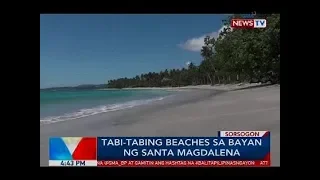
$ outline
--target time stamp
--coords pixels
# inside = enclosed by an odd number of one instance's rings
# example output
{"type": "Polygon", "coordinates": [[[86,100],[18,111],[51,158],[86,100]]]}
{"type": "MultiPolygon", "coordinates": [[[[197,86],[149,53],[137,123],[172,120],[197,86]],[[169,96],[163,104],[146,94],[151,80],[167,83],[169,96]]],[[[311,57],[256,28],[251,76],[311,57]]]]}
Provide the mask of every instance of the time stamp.
{"type": "Polygon", "coordinates": [[[64,167],[71,166],[97,166],[97,161],[95,160],[49,160],[49,166],[66,166],[64,167]]]}

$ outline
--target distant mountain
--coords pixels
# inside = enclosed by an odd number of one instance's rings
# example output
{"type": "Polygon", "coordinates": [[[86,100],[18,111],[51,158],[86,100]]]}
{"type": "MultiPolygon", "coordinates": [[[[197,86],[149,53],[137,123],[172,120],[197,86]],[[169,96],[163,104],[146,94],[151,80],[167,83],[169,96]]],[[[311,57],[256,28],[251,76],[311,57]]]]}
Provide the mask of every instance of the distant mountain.
{"type": "Polygon", "coordinates": [[[84,84],[86,85],[82,85],[71,87],[60,87],[44,88],[39,90],[50,90],[48,91],[57,90],[85,90],[100,89],[105,88],[108,86],[105,84],[94,85],[90,84],[84,84]]]}

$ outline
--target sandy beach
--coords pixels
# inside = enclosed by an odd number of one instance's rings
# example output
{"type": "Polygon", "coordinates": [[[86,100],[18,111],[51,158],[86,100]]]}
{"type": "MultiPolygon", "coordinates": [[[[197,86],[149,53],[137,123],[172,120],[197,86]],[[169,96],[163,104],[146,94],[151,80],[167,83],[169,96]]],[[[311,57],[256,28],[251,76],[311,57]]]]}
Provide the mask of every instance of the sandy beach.
{"type": "Polygon", "coordinates": [[[252,86],[260,86],[260,84],[236,84],[232,85],[209,86],[207,85],[199,86],[192,86],[177,88],[166,88],[166,90],[182,91],[173,97],[169,97],[148,105],[142,105],[134,108],[99,114],[78,119],[50,124],[40,125],[40,166],[48,166],[48,138],[51,136],[217,136],[217,131],[226,130],[266,130],[271,131],[271,161],[272,166],[280,166],[280,85],[276,85],[246,89],[252,86]]]}
{"type": "MultiPolygon", "coordinates": [[[[121,90],[160,90],[179,91],[185,91],[189,90],[198,89],[216,90],[229,91],[248,88],[264,86],[268,85],[270,84],[264,83],[266,84],[256,83],[239,83],[237,84],[217,84],[213,86],[209,85],[198,85],[192,86],[174,87],[144,87],[128,88],[124,88],[121,90]]],[[[112,90],[118,90],[120,89],[112,88],[108,88],[106,89],[98,89],[101,90],[107,90],[105,91],[112,90]]]]}

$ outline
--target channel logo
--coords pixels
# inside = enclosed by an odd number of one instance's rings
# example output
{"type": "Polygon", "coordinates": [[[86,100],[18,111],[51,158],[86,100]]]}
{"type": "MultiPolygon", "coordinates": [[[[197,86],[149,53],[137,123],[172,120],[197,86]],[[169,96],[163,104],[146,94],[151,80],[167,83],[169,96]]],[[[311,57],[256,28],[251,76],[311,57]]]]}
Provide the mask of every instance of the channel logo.
{"type": "Polygon", "coordinates": [[[266,28],[267,26],[267,20],[265,19],[232,19],[231,22],[231,27],[234,28],[249,28],[247,29],[254,28],[266,28]]]}
{"type": "Polygon", "coordinates": [[[86,165],[85,161],[92,162],[92,163],[96,162],[97,152],[97,141],[96,137],[51,137],[49,140],[49,165],[61,166],[86,165]]]}

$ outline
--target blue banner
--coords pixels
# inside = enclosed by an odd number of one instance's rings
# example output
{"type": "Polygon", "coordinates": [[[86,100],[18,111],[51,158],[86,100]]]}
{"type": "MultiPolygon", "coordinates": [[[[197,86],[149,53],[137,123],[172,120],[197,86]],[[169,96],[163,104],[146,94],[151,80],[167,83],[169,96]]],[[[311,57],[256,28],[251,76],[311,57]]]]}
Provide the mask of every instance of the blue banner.
{"type": "Polygon", "coordinates": [[[97,137],[97,160],[263,160],[266,156],[270,155],[270,136],[266,136],[262,137],[97,137]]]}

